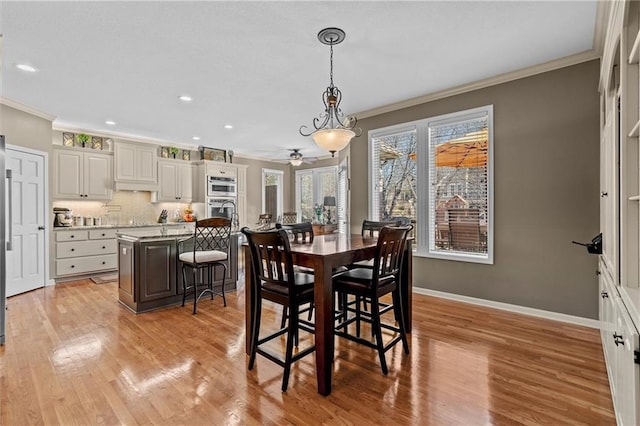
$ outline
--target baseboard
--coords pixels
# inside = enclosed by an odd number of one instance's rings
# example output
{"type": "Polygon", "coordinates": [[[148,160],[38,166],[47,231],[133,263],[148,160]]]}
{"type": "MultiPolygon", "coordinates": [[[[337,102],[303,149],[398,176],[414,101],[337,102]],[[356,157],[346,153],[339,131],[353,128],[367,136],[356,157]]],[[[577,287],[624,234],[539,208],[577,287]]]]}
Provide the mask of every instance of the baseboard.
{"type": "Polygon", "coordinates": [[[532,308],[500,302],[460,295],[417,287],[413,287],[413,293],[421,294],[446,299],[507,311],[537,317],[577,325],[598,329],[602,328],[600,321],[591,319],[532,308]]]}

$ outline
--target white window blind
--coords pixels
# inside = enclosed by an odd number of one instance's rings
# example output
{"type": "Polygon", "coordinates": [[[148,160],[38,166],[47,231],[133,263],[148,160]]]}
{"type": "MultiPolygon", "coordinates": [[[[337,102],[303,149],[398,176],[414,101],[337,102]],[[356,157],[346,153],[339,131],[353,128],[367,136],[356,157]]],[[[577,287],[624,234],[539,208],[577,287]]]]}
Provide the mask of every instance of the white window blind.
{"type": "Polygon", "coordinates": [[[405,217],[415,221],[416,217],[416,192],[417,182],[416,149],[417,137],[415,127],[408,129],[403,129],[387,134],[377,135],[371,138],[371,181],[372,185],[370,208],[370,220],[387,220],[391,218],[405,217]]]}
{"type": "Polygon", "coordinates": [[[429,250],[433,252],[460,253],[481,256],[486,256],[488,252],[487,238],[489,201],[488,190],[489,117],[487,111],[467,115],[461,114],[442,121],[432,121],[428,125],[429,172],[429,250]]]}

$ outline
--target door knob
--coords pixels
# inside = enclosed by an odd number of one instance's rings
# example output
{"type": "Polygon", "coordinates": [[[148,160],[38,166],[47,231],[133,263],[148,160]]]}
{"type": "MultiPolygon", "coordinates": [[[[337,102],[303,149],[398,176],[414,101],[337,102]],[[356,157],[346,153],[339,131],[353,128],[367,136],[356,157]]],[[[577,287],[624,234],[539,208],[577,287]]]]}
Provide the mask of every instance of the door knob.
{"type": "Polygon", "coordinates": [[[38,226],[38,230],[45,230],[45,227],[43,226],[38,226]]]}

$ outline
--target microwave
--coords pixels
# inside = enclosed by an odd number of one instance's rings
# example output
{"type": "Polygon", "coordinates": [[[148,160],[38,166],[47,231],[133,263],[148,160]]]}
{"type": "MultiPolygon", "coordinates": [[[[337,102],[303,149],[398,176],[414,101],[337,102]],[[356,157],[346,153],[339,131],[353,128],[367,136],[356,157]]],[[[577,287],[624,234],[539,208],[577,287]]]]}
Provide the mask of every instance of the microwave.
{"type": "Polygon", "coordinates": [[[207,197],[235,197],[237,194],[237,183],[235,177],[207,176],[207,197]]]}

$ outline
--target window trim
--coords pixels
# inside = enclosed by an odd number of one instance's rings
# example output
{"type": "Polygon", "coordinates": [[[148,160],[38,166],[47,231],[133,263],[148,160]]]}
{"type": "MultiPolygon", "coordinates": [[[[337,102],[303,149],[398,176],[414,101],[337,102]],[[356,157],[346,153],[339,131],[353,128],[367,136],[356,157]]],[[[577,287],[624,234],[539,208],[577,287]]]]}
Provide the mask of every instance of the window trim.
{"type": "Polygon", "coordinates": [[[379,221],[379,209],[375,209],[373,205],[374,201],[373,192],[375,190],[377,169],[374,170],[373,159],[374,139],[399,133],[415,130],[417,139],[416,152],[417,156],[416,173],[417,189],[416,212],[418,226],[415,231],[419,244],[414,245],[414,256],[484,264],[494,264],[494,232],[495,228],[494,211],[494,150],[493,145],[494,133],[493,104],[484,106],[458,111],[368,131],[368,164],[369,168],[368,191],[369,196],[368,205],[368,217],[379,221]],[[429,209],[429,200],[431,183],[430,179],[429,134],[430,127],[477,118],[487,115],[488,136],[487,191],[487,253],[482,255],[470,253],[436,251],[431,249],[429,243],[429,232],[431,217],[431,213],[429,209]]]}
{"type": "Polygon", "coordinates": [[[301,198],[300,177],[306,175],[311,175],[313,178],[313,184],[314,204],[322,204],[322,200],[318,200],[317,196],[320,192],[321,186],[320,180],[315,178],[316,176],[329,171],[333,172],[335,174],[336,182],[336,193],[337,195],[338,177],[338,166],[324,166],[313,168],[303,169],[295,171],[295,210],[297,214],[297,221],[300,222],[302,212],[300,208],[301,198]]]}

